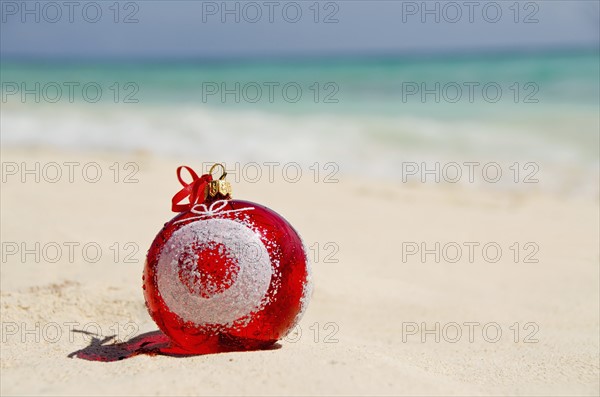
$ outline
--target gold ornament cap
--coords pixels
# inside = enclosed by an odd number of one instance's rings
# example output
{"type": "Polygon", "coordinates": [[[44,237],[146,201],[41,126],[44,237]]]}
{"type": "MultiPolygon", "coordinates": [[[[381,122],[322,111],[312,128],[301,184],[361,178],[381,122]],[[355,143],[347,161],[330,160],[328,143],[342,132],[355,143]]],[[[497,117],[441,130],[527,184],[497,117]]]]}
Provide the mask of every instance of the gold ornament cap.
{"type": "Polygon", "coordinates": [[[209,174],[213,175],[212,174],[216,167],[221,167],[222,173],[219,179],[210,181],[206,189],[205,194],[205,198],[214,198],[220,196],[227,199],[231,198],[232,189],[230,182],[225,180],[227,173],[224,165],[220,163],[216,163],[209,169],[209,174]]]}

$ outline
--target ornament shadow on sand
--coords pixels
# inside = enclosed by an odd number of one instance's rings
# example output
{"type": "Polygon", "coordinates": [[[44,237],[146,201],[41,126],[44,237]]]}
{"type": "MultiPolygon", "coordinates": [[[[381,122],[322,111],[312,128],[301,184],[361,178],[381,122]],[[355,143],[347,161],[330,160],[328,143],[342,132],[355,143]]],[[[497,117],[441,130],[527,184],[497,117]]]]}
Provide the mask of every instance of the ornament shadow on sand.
{"type": "Polygon", "coordinates": [[[104,336],[89,332],[80,330],[74,330],[71,332],[85,334],[91,337],[90,344],[86,347],[69,354],[68,358],[77,358],[89,361],[111,362],[118,361],[133,357],[139,355],[157,355],[177,357],[187,357],[201,355],[246,351],[271,350],[281,349],[281,345],[277,343],[261,348],[250,350],[247,347],[227,341],[222,341],[219,343],[213,343],[200,346],[192,352],[172,345],[170,339],[159,330],[141,334],[123,342],[116,342],[116,335],[108,336],[104,336]]]}

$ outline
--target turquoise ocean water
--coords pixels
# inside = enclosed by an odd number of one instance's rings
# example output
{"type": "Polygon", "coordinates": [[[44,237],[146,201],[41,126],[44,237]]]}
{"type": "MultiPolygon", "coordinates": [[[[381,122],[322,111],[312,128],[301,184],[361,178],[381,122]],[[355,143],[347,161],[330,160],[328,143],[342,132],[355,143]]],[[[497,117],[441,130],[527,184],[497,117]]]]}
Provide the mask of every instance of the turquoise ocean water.
{"type": "Polygon", "coordinates": [[[54,146],[80,149],[141,150],[176,156],[212,159],[219,148],[227,147],[223,161],[295,161],[308,164],[314,161],[335,161],[348,173],[362,172],[397,178],[403,162],[495,161],[508,166],[514,161],[539,163],[547,181],[546,186],[561,190],[590,190],[597,195],[599,147],[600,65],[598,52],[574,52],[570,53],[470,55],[423,58],[315,58],[262,61],[240,60],[168,62],[3,62],[1,72],[2,89],[1,132],[3,146],[54,146]]]}

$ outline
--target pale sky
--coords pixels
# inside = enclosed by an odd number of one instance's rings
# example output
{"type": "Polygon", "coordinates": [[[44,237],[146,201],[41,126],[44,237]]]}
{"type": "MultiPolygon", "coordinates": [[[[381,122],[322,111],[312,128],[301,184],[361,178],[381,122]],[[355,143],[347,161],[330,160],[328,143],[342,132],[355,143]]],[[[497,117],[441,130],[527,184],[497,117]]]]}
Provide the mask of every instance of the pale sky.
{"type": "Polygon", "coordinates": [[[336,54],[434,52],[570,47],[599,47],[599,2],[570,0],[515,1],[382,1],[372,0],[320,1],[226,1],[186,1],[172,0],[121,1],[119,7],[114,6],[115,0],[73,1],[71,7],[63,0],[50,2],[1,0],[0,54],[4,60],[12,56],[68,58],[193,58],[235,56],[274,56],[336,54]],[[228,14],[224,8],[235,11],[228,14]],[[127,19],[134,23],[123,23],[127,19]]]}

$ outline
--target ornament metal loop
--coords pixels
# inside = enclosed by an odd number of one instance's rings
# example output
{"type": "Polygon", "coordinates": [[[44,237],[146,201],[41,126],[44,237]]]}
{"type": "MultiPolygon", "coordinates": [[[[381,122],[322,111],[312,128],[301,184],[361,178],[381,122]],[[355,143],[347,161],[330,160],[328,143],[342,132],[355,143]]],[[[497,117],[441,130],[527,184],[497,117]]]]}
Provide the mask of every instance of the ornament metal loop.
{"type": "Polygon", "coordinates": [[[220,163],[216,163],[209,169],[209,174],[212,178],[212,174],[216,167],[220,166],[223,172],[222,173],[218,180],[211,180],[205,190],[205,199],[208,197],[216,197],[218,194],[226,198],[231,198],[231,191],[232,193],[231,184],[225,180],[227,173],[224,165],[220,163]]]}
{"type": "Polygon", "coordinates": [[[226,178],[227,173],[224,165],[220,163],[215,163],[214,166],[213,164],[209,170],[209,174],[213,175],[212,174],[215,168],[220,166],[223,172],[221,176],[220,175],[219,180],[224,180],[225,176],[226,178]]]}

